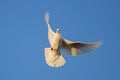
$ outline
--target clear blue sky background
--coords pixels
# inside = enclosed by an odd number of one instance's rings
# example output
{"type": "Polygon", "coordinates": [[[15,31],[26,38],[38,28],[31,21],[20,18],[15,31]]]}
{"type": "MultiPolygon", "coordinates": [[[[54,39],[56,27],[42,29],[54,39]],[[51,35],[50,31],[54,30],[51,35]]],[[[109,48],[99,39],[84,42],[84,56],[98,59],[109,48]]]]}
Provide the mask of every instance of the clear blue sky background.
{"type": "Polygon", "coordinates": [[[120,0],[58,0],[4,0],[0,0],[0,80],[120,80],[120,46],[119,48],[120,42],[120,0]],[[44,56],[44,48],[49,46],[47,35],[47,26],[45,22],[44,17],[46,11],[50,12],[50,23],[54,31],[58,28],[60,28],[64,37],[65,38],[74,41],[81,41],[92,42],[102,40],[104,42],[102,46],[96,50],[87,54],[77,57],[73,57],[63,54],[67,62],[63,67],[55,69],[48,66],[45,61],[44,56]]]}

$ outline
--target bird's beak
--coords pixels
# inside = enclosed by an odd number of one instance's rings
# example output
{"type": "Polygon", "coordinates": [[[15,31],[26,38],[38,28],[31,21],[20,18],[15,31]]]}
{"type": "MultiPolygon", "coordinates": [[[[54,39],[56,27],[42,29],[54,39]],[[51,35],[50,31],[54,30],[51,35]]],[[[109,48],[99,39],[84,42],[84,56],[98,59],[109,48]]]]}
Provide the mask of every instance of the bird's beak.
{"type": "Polygon", "coordinates": [[[60,33],[60,28],[59,30],[58,28],[56,32],[60,33]]]}

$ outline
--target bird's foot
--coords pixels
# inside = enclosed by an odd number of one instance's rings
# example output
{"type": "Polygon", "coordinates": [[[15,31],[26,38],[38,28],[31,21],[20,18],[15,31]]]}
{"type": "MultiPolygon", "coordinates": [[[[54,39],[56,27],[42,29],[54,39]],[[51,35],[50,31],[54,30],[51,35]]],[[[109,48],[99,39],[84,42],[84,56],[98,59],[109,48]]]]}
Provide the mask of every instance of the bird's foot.
{"type": "Polygon", "coordinates": [[[58,49],[51,48],[52,51],[56,51],[58,49]]]}

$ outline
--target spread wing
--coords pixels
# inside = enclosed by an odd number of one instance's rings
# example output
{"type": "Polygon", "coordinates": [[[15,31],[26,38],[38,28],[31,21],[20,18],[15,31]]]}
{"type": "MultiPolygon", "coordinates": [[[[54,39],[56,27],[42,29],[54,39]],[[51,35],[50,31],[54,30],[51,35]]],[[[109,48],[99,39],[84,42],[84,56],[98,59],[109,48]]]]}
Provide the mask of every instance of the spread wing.
{"type": "Polygon", "coordinates": [[[61,49],[67,53],[68,54],[74,56],[83,54],[94,50],[100,46],[101,44],[101,42],[88,43],[82,42],[74,42],[64,39],[62,42],[62,44],[61,49]]]}
{"type": "Polygon", "coordinates": [[[48,28],[48,38],[51,45],[53,41],[53,39],[55,34],[51,28],[49,22],[49,14],[48,11],[45,15],[45,20],[47,24],[48,28]]]}

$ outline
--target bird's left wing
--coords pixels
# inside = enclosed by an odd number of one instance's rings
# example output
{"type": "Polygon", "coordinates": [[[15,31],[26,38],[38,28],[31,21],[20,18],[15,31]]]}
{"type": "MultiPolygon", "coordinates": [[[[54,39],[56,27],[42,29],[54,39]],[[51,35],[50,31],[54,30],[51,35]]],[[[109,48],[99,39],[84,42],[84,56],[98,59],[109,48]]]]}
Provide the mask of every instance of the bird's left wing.
{"type": "Polygon", "coordinates": [[[55,31],[54,33],[50,26],[49,21],[49,13],[47,11],[45,15],[45,20],[47,24],[48,28],[48,37],[50,44],[52,44],[55,33],[55,31]]]}
{"type": "Polygon", "coordinates": [[[74,42],[64,39],[63,38],[61,49],[64,51],[68,54],[74,56],[83,54],[91,51],[94,50],[100,46],[101,42],[88,43],[82,42],[74,42]]]}

